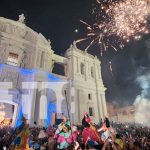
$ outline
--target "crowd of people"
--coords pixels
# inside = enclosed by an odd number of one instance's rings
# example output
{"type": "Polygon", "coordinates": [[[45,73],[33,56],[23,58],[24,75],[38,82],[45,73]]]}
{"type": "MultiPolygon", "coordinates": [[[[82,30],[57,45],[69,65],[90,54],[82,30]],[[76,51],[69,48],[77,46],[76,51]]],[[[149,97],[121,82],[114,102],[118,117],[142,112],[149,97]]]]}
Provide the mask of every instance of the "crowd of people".
{"type": "Polygon", "coordinates": [[[106,150],[150,150],[150,127],[142,127],[141,125],[124,123],[124,124],[110,122],[107,117],[99,125],[95,125],[90,118],[87,113],[85,113],[81,125],[74,125],[70,123],[69,119],[67,119],[64,115],[62,123],[57,126],[49,126],[48,128],[30,127],[28,125],[25,118],[23,117],[21,125],[15,129],[8,126],[6,126],[0,129],[0,150],[35,150],[60,150],[58,149],[67,150],[106,150]]]}

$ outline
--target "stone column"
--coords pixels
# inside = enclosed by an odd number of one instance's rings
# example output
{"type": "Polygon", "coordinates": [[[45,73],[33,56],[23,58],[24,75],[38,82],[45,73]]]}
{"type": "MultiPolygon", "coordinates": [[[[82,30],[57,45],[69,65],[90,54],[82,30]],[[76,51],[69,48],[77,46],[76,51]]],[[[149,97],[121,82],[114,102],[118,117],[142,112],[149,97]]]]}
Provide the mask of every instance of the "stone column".
{"type": "Polygon", "coordinates": [[[108,117],[107,110],[106,101],[104,92],[101,96],[102,96],[102,100],[103,112],[104,118],[105,116],[108,117]]]}
{"type": "Polygon", "coordinates": [[[27,100],[29,101],[29,105],[25,106],[22,107],[27,107],[29,111],[28,110],[29,116],[29,124],[32,125],[33,125],[35,120],[34,121],[35,117],[35,110],[37,99],[37,91],[38,93],[37,87],[37,83],[35,82],[31,83],[33,82],[30,82],[29,85],[25,85],[28,87],[26,88],[24,89],[27,89],[28,88],[27,93],[24,93],[28,95],[24,95],[24,98],[22,99],[27,100]]]}
{"type": "Polygon", "coordinates": [[[79,60],[80,60],[78,56],[78,73],[81,75],[81,64],[80,66],[81,62],[79,60]]]}
{"type": "Polygon", "coordinates": [[[104,119],[104,114],[103,101],[101,93],[99,96],[100,96],[100,100],[99,103],[100,101],[100,106],[101,118],[104,119]]]}
{"type": "Polygon", "coordinates": [[[102,112],[101,105],[102,107],[101,102],[101,101],[99,93],[96,93],[97,103],[98,115],[99,119],[98,117],[99,121],[102,117],[102,112]]]}
{"type": "Polygon", "coordinates": [[[45,127],[46,123],[47,115],[47,100],[46,89],[44,89],[41,91],[41,95],[39,103],[39,114],[38,125],[43,126],[45,127]]]}
{"type": "Polygon", "coordinates": [[[67,70],[68,72],[67,68],[67,65],[64,65],[64,71],[66,77],[67,75],[67,70]]]}
{"type": "Polygon", "coordinates": [[[80,117],[80,108],[79,95],[80,91],[79,93],[80,90],[76,88],[75,89],[75,94],[74,98],[75,108],[74,120],[72,121],[75,123],[79,123],[80,117]]]}
{"type": "Polygon", "coordinates": [[[80,70],[79,69],[79,61],[78,57],[76,57],[77,59],[77,65],[76,63],[77,68],[77,72],[78,74],[80,70]]]}
{"type": "Polygon", "coordinates": [[[25,118],[26,116],[26,120],[27,118],[29,123],[30,123],[31,117],[31,109],[32,101],[31,96],[29,91],[25,93],[23,93],[22,98],[22,102],[21,100],[22,104],[22,111],[25,118]]]}

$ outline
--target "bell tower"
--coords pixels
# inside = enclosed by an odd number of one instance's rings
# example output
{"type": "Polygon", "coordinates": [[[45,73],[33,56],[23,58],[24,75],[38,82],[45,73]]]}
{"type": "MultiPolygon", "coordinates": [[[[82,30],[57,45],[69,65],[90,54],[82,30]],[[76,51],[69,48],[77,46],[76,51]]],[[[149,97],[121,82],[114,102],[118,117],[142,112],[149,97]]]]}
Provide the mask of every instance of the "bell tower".
{"type": "Polygon", "coordinates": [[[71,98],[71,103],[74,104],[74,113],[71,114],[72,121],[75,123],[78,123],[82,121],[82,119],[84,112],[87,112],[95,123],[98,123],[101,118],[103,119],[107,114],[106,102],[105,97],[105,91],[106,89],[103,84],[101,73],[101,68],[100,64],[101,64],[100,60],[95,56],[91,55],[84,51],[82,51],[76,47],[76,43],[74,41],[73,43],[70,47],[66,52],[66,56],[68,60],[67,67],[67,79],[71,81],[72,85],[71,85],[74,89],[74,94],[71,98]]]}

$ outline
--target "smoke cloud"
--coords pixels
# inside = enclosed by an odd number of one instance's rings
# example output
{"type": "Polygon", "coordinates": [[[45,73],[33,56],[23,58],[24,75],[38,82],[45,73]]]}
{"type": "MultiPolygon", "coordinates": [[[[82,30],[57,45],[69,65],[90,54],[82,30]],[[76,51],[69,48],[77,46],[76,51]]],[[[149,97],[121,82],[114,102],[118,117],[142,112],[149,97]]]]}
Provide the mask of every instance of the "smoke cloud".
{"type": "Polygon", "coordinates": [[[148,73],[144,73],[143,75],[139,75],[136,80],[139,85],[140,85],[141,89],[141,94],[137,96],[134,102],[135,110],[135,122],[137,123],[141,123],[145,125],[150,125],[149,122],[150,124],[150,72],[146,72],[148,73]]]}
{"type": "MultiPolygon", "coordinates": [[[[150,74],[149,63],[147,67],[145,67],[139,68],[138,71],[136,81],[139,85],[141,89],[141,94],[137,96],[134,102],[135,110],[135,122],[138,123],[142,123],[148,126],[150,126],[150,74]]],[[[146,42],[145,40],[145,46],[146,46],[148,59],[146,60],[149,61],[150,59],[150,40],[149,38],[146,42]]]]}

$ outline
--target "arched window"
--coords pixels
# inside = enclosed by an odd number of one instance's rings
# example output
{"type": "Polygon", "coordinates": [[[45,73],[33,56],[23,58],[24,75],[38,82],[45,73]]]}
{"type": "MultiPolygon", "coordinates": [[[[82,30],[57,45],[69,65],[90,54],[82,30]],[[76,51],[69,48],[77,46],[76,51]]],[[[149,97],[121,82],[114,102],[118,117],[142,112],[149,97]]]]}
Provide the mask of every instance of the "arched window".
{"type": "Polygon", "coordinates": [[[91,100],[92,100],[92,94],[89,93],[88,95],[88,99],[91,100]]]}
{"type": "Polygon", "coordinates": [[[14,66],[18,66],[18,61],[19,55],[16,53],[10,52],[8,56],[7,63],[8,64],[14,66]]]}
{"type": "Polygon", "coordinates": [[[94,69],[95,68],[91,67],[91,77],[94,78],[94,69]]]}
{"type": "Polygon", "coordinates": [[[94,116],[93,109],[92,107],[89,107],[89,116],[94,116]]]}
{"type": "Polygon", "coordinates": [[[80,66],[81,68],[81,74],[84,75],[85,71],[85,66],[82,62],[80,66]]]}

